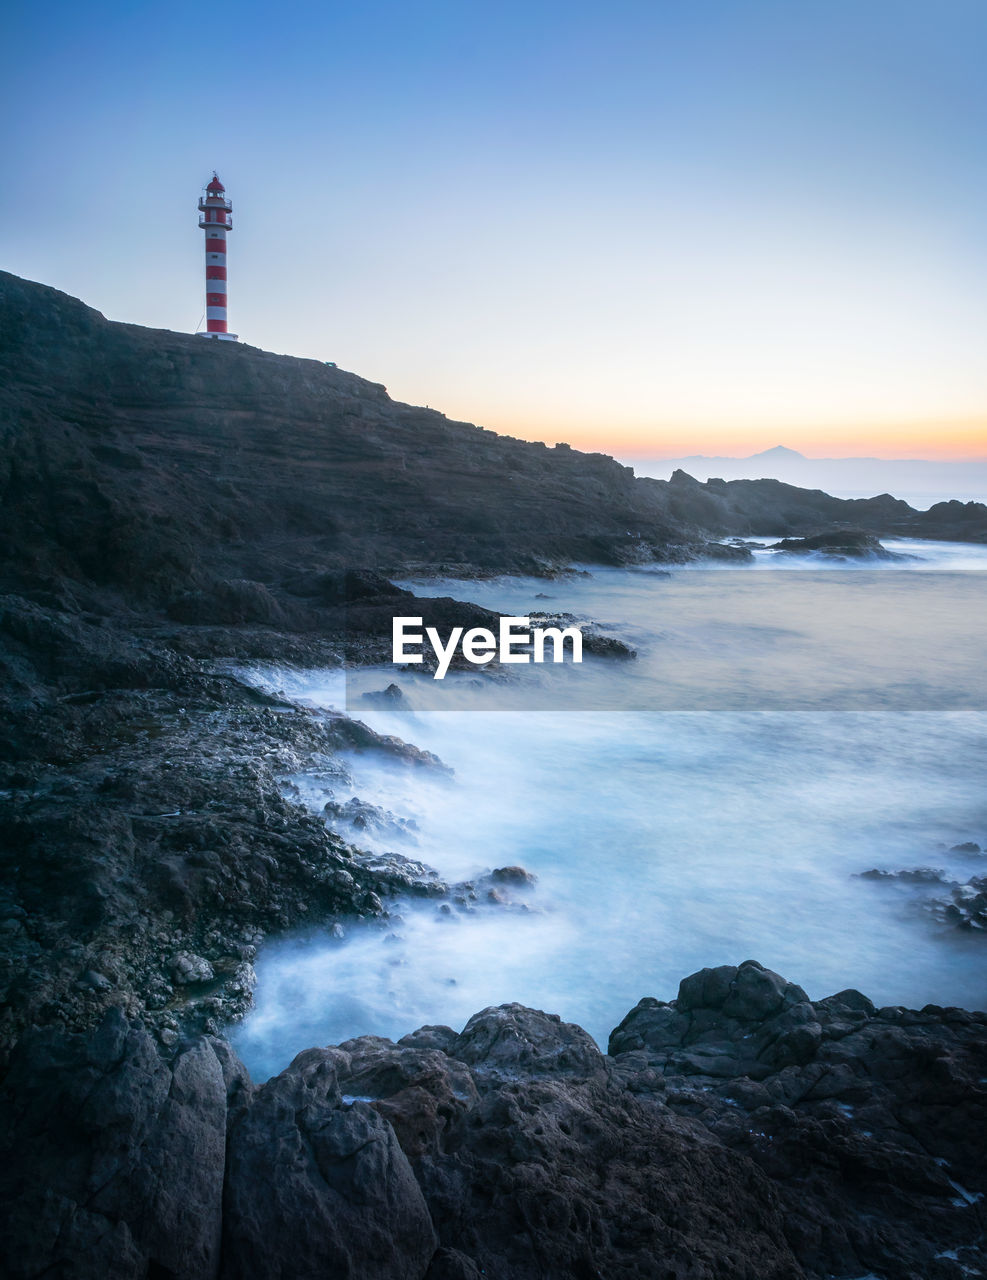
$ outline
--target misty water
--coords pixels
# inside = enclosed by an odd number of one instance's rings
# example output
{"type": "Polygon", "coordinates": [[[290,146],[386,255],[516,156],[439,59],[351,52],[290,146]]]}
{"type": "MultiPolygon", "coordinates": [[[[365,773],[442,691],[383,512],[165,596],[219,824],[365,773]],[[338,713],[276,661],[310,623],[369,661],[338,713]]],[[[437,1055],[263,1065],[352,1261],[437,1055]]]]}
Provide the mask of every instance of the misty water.
{"type": "Polygon", "coordinates": [[[508,907],[479,897],[469,912],[421,899],[387,903],[400,920],[348,927],[341,940],[319,929],[269,942],[258,955],[255,1006],[233,1037],[255,1079],[280,1071],[303,1048],[369,1033],[396,1038],[428,1022],[461,1027],[470,1015],[491,1004],[519,1001],[584,1025],[604,1047],[609,1031],[643,995],[672,999],[681,978],[701,967],[754,958],[802,984],[814,999],[852,985],[882,1004],[987,1006],[987,938],[943,927],[922,906],[928,891],[855,878],[869,868],[939,867],[954,881],[987,874],[987,857],[952,850],[968,840],[987,846],[987,698],[983,638],[987,631],[987,548],[954,544],[886,544],[922,559],[847,567],[758,553],[752,569],[598,569],[574,578],[409,583],[421,594],[450,594],[511,614],[561,610],[599,622],[637,648],[635,662],[588,657],[581,665],[513,667],[509,673],[451,672],[444,681],[392,667],[303,672],[257,667],[241,675],[302,702],[339,709],[435,753],[455,771],[451,777],[368,751],[349,755],[346,778],[316,770],[285,781],[314,809],[356,796],[414,824],[407,834],[339,828],[346,838],[371,853],[392,850],[428,864],[450,881],[474,878],[493,868],[520,864],[539,878],[508,907]],[[401,710],[364,696],[393,682],[405,692],[401,710]]]}

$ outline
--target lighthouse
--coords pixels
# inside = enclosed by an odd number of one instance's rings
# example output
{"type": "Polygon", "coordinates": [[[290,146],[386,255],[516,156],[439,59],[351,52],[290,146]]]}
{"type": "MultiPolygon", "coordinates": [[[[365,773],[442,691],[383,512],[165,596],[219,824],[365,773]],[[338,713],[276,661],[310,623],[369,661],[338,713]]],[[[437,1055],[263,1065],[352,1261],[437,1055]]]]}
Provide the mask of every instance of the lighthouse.
{"type": "Polygon", "coordinates": [[[238,335],[228,332],[227,309],[227,232],[232,229],[232,203],[226,196],[224,187],[215,171],[199,200],[199,227],[205,231],[206,293],[206,330],[198,336],[236,342],[238,335]]]}

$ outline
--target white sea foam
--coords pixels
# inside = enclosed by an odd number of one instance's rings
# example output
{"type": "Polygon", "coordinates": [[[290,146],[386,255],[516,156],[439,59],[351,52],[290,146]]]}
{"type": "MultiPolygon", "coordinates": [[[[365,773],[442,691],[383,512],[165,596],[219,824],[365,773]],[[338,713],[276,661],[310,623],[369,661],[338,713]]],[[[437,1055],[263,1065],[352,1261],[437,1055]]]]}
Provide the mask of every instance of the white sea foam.
{"type": "MultiPolygon", "coordinates": [[[[273,942],[258,957],[257,1006],[235,1033],[238,1048],[257,1077],[279,1070],[302,1048],[368,1033],[397,1037],[425,1023],[461,1024],[486,1005],[517,1000],[581,1023],[600,1041],[641,996],[674,997],[679,978],[703,966],[756,958],[821,996],[855,985],[880,1003],[987,1005],[981,938],[943,934],[916,906],[923,890],[853,879],[870,867],[940,866],[958,880],[979,873],[975,858],[948,849],[966,840],[987,844],[987,702],[982,665],[986,576],[953,570],[944,553],[936,573],[789,574],[755,575],[596,571],[588,578],[429,584],[429,592],[455,594],[503,611],[566,610],[610,621],[640,649],[637,663],[590,662],[581,667],[515,669],[509,682],[450,672],[438,710],[432,680],[390,668],[341,673],[254,671],[251,678],[320,705],[344,706],[372,725],[434,751],[456,771],[453,780],[367,752],[350,757],[351,779],[296,778],[312,807],[356,795],[417,823],[412,837],[347,833],[368,850],[396,849],[457,880],[493,867],[521,864],[540,877],[526,913],[489,907],[449,918],[428,901],[395,905],[403,920],[393,928],[357,927],[341,941],[317,932],[273,942]],[[392,681],[403,687],[410,710],[395,710],[361,696],[392,681]]],[[[985,548],[957,548],[952,556],[987,567],[985,548]]]]}

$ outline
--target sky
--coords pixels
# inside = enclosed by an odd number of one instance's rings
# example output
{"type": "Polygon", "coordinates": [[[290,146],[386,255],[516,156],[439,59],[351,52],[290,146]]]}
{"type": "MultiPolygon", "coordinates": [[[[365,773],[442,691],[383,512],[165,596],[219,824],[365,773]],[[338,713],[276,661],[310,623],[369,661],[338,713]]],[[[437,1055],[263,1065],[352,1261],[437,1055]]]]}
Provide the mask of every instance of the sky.
{"type": "Polygon", "coordinates": [[[7,0],[0,30],[7,57],[0,87],[5,198],[0,209],[0,267],[77,295],[112,319],[193,332],[204,308],[203,248],[195,201],[216,168],[234,204],[229,256],[230,327],[253,346],[331,361],[387,385],[393,396],[516,435],[635,456],[742,455],[782,443],[812,456],[987,458],[987,7],[982,0],[503,0],[367,0],[363,3],[31,3],[7,0]]]}

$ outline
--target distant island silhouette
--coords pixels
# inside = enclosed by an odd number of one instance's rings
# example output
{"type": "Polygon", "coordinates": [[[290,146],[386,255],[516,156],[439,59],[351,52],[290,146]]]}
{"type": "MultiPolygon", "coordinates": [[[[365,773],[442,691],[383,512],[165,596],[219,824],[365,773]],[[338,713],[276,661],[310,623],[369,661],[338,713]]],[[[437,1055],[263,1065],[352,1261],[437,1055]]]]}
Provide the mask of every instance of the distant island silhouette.
{"type": "Polygon", "coordinates": [[[634,467],[637,475],[667,480],[675,470],[684,470],[702,482],[716,477],[725,480],[774,479],[804,488],[818,488],[841,498],[856,498],[887,492],[920,509],[951,498],[982,503],[987,497],[987,460],[953,461],[916,458],[886,459],[869,456],[812,458],[783,444],[741,457],[697,454],[679,457],[621,455],[620,460],[634,467]]]}

